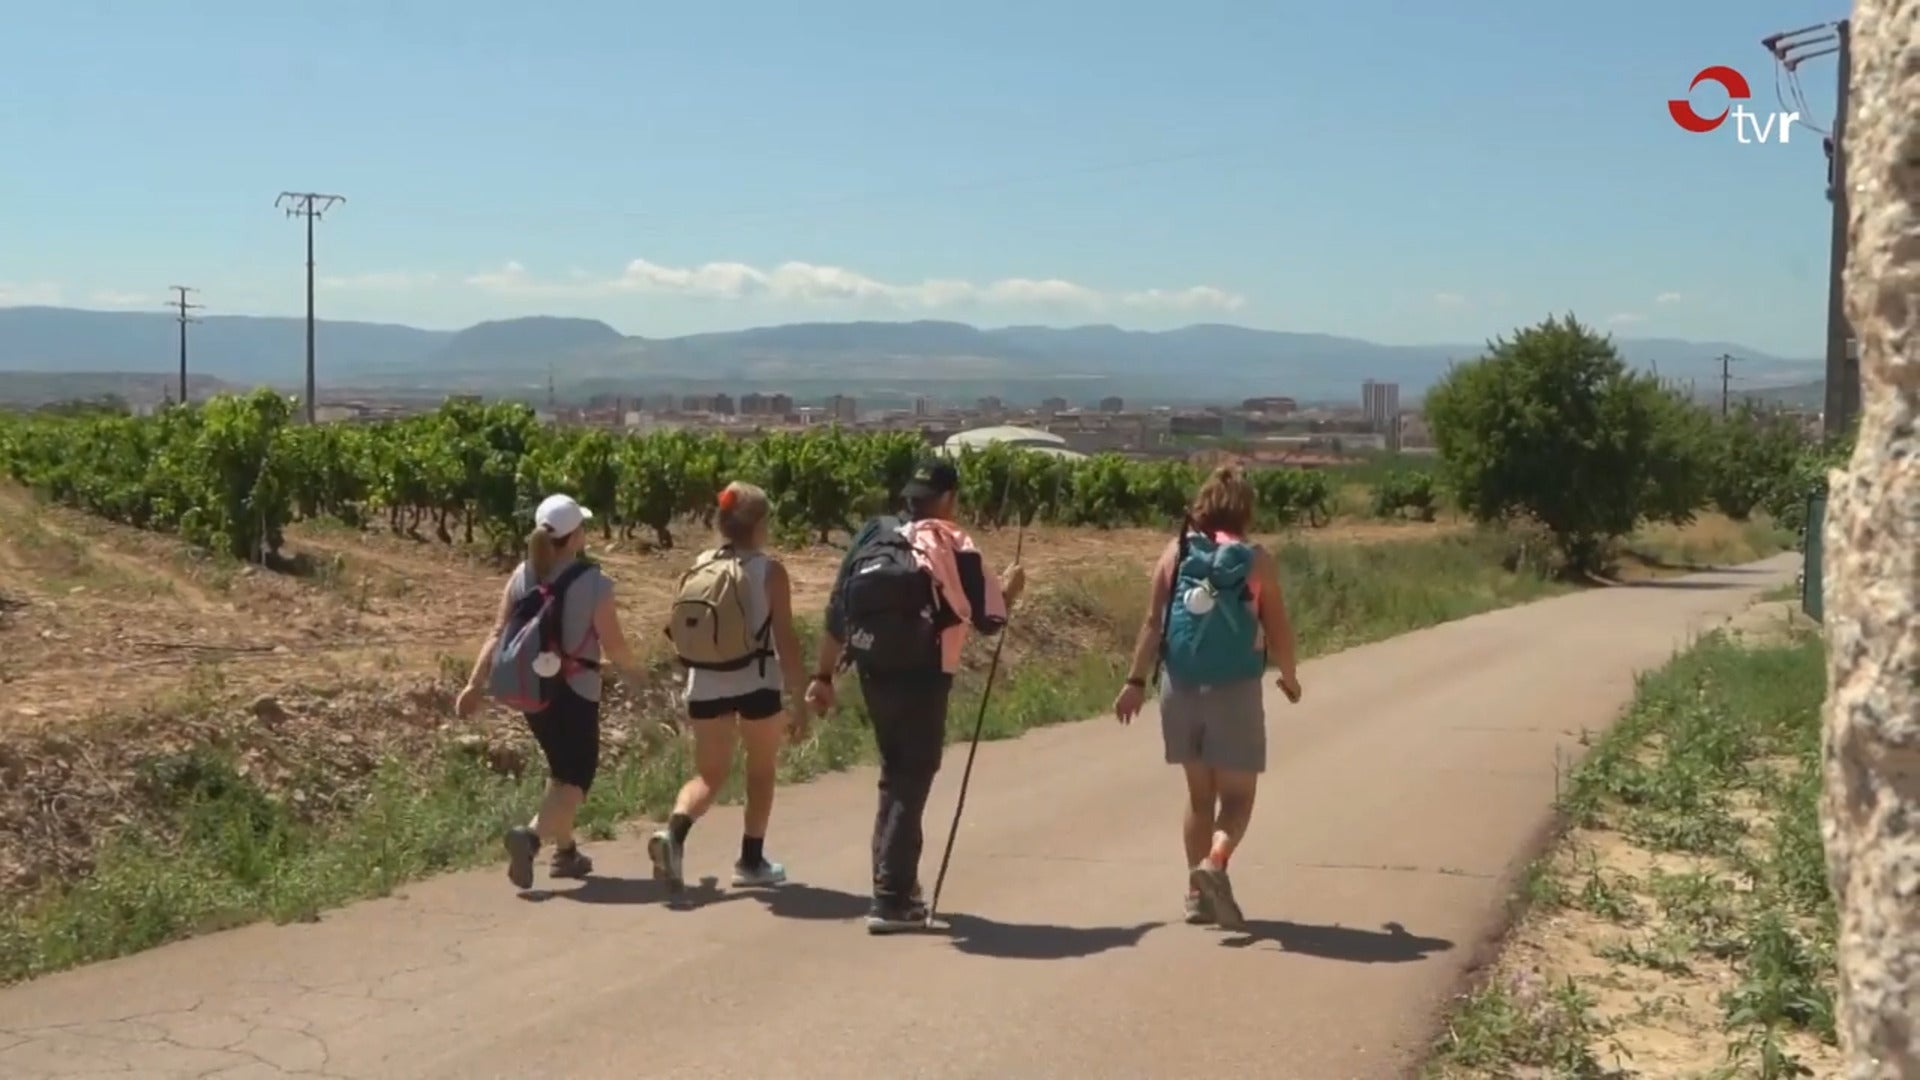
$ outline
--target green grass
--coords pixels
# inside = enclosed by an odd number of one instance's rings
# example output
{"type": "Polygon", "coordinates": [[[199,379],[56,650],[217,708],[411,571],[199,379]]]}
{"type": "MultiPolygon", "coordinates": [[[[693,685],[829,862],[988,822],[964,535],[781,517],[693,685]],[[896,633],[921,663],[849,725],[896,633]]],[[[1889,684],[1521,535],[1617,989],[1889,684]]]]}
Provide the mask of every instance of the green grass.
{"type": "MultiPolygon", "coordinates": [[[[1811,1075],[1782,1039],[1797,1032],[1831,1045],[1834,1039],[1834,911],[1819,833],[1820,709],[1825,690],[1824,651],[1819,638],[1802,633],[1785,642],[1743,643],[1716,633],[1641,682],[1635,703],[1575,772],[1561,807],[1571,827],[1616,832],[1643,850],[1692,856],[1698,871],[1655,874],[1645,882],[1569,856],[1534,869],[1524,892],[1535,908],[1572,907],[1620,926],[1624,933],[1596,951],[1612,963],[1678,977],[1710,964],[1730,966],[1734,980],[1718,1001],[1727,1055],[1725,1076],[1772,1078],[1811,1075]]],[[[1509,1076],[1526,1067],[1573,1079],[1614,1076],[1612,1026],[1592,1013],[1592,1000],[1577,983],[1550,990],[1527,978],[1497,977],[1463,999],[1437,1049],[1431,1076],[1509,1076]]]]}
{"type": "MultiPolygon", "coordinates": [[[[229,752],[211,744],[143,763],[138,787],[151,815],[101,844],[92,874],[0,911],[0,983],[139,951],[189,935],[263,919],[293,921],[443,871],[482,864],[497,857],[500,830],[530,813],[543,783],[537,768],[516,779],[493,771],[480,753],[451,740],[428,761],[385,761],[347,812],[311,819],[243,773],[229,752]]],[[[1305,658],[1561,591],[1539,576],[1502,569],[1514,561],[1500,535],[1468,534],[1368,546],[1282,545],[1284,581],[1305,658]]],[[[1097,715],[1114,695],[1145,605],[1143,574],[1130,571],[1051,584],[1017,614],[1012,630],[1024,659],[1003,668],[986,717],[985,738],[1010,738],[1034,727],[1097,715]]],[[[613,756],[582,812],[580,827],[589,838],[611,838],[625,821],[662,815],[690,770],[686,740],[654,739],[644,752],[613,756]]],[[[785,755],[782,779],[794,783],[870,760],[873,750],[854,686],[846,708],[816,723],[814,737],[785,755]]],[[[972,731],[988,646],[976,643],[977,665],[960,677],[948,737],[962,740],[972,731]]],[[[461,663],[450,659],[441,682],[457,686],[461,663]]]]}

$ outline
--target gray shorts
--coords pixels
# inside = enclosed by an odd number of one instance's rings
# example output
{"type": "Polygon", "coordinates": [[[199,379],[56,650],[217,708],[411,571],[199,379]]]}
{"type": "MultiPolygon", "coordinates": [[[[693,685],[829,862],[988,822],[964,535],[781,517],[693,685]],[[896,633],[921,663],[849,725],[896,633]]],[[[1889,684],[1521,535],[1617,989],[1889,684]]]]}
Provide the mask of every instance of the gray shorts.
{"type": "Polygon", "coordinates": [[[1200,764],[1214,769],[1256,773],[1265,772],[1267,752],[1262,678],[1255,678],[1203,687],[1184,686],[1165,678],[1159,703],[1167,763],[1181,765],[1200,764]]]}

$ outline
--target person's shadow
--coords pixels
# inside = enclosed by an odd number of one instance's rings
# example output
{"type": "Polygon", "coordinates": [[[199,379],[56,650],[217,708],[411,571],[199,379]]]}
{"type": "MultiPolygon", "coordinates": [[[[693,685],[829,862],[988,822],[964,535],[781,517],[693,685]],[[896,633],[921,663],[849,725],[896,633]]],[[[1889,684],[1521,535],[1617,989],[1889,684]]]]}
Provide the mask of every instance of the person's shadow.
{"type": "Polygon", "coordinates": [[[599,905],[659,904],[679,910],[690,910],[739,898],[743,893],[721,891],[718,877],[703,877],[677,894],[671,891],[665,882],[649,878],[632,878],[588,876],[576,887],[566,890],[526,890],[520,894],[523,899],[538,902],[556,899],[599,905]]]}
{"type": "Polygon", "coordinates": [[[1432,954],[1451,950],[1455,943],[1445,939],[1412,935],[1398,922],[1389,922],[1378,931],[1332,925],[1307,924],[1276,920],[1249,920],[1243,932],[1230,931],[1221,943],[1224,947],[1244,948],[1267,942],[1278,945],[1281,951],[1352,963],[1402,963],[1422,961],[1432,954]]]}
{"type": "MultiPolygon", "coordinates": [[[[1146,933],[1165,924],[1148,921],[1128,927],[1075,927],[1045,924],[1006,923],[966,914],[942,915],[936,917],[936,928],[923,935],[945,937],[960,952],[1006,959],[1049,960],[1088,957],[1114,949],[1136,946],[1146,933]]],[[[773,889],[745,894],[761,903],[775,917],[825,921],[848,921],[864,917],[870,909],[870,898],[835,889],[790,882],[773,889]]],[[[924,936],[912,931],[899,936],[924,936]]]]}

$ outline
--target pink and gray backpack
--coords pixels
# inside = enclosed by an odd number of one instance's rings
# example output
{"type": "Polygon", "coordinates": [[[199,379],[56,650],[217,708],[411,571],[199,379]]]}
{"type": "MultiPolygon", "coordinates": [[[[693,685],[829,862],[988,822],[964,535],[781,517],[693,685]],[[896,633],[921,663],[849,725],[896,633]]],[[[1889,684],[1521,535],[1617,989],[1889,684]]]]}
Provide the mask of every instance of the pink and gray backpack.
{"type": "Polygon", "coordinates": [[[489,695],[503,704],[526,713],[539,713],[553,703],[568,676],[598,667],[598,663],[568,654],[563,648],[562,635],[565,595],[574,581],[594,564],[579,559],[560,573],[551,583],[537,584],[516,602],[510,612],[494,654],[489,683],[489,695]]]}

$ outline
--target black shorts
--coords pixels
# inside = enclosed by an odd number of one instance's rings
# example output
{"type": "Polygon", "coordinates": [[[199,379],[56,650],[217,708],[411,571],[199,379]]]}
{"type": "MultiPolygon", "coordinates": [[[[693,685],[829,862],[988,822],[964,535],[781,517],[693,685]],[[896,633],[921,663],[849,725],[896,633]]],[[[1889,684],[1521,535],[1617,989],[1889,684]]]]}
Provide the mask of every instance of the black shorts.
{"type": "Polygon", "coordinates": [[[596,776],[599,760],[599,733],[600,703],[586,699],[564,685],[555,699],[540,713],[526,714],[526,721],[545,757],[551,778],[556,782],[580,788],[583,792],[590,789],[596,776]]]}
{"type": "Polygon", "coordinates": [[[781,691],[770,689],[759,689],[741,695],[705,700],[689,700],[687,704],[689,718],[693,720],[706,720],[738,715],[741,720],[754,721],[769,719],[783,712],[785,707],[781,691]]]}

